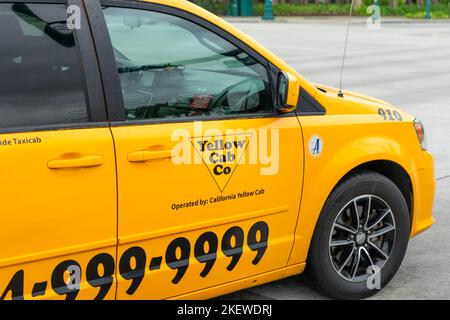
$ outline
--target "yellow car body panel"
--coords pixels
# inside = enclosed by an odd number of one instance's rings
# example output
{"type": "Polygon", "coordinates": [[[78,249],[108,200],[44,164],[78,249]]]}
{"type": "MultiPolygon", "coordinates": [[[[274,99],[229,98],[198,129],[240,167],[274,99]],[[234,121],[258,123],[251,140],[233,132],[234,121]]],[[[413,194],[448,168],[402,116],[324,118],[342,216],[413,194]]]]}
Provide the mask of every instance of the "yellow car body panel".
{"type": "Polygon", "coordinates": [[[419,181],[414,177],[425,169],[428,181],[434,181],[433,172],[433,162],[429,153],[423,152],[417,142],[414,129],[410,122],[394,123],[387,123],[379,119],[378,115],[331,115],[322,118],[318,117],[301,117],[302,130],[306,141],[313,135],[319,135],[323,142],[323,154],[318,158],[309,157],[306,149],[304,186],[294,249],[290,259],[290,263],[304,262],[307,256],[309,244],[318,218],[322,208],[328,196],[340,180],[353,169],[361,165],[374,161],[388,161],[398,164],[405,169],[411,179],[413,193],[419,196],[414,199],[412,231],[412,235],[431,225],[434,221],[431,214],[430,201],[434,194],[434,186],[430,185],[427,189],[418,194],[419,181]]]}
{"type": "Polygon", "coordinates": [[[251,226],[260,221],[268,224],[271,244],[259,263],[252,263],[256,253],[245,246],[238,263],[231,270],[230,258],[218,252],[213,269],[207,274],[200,275],[205,265],[191,256],[188,269],[181,281],[174,280],[176,271],[165,265],[147,274],[140,285],[139,291],[132,295],[126,293],[130,286],[129,282],[119,275],[118,298],[124,299],[172,297],[233,281],[285,267],[292,247],[300,200],[300,192],[285,192],[285,190],[301,190],[301,172],[303,157],[301,148],[280,148],[278,173],[274,175],[261,175],[261,166],[249,164],[249,151],[258,145],[260,139],[259,130],[279,130],[279,140],[299,145],[303,142],[296,117],[269,118],[202,122],[200,127],[194,123],[148,125],[112,128],[116,144],[119,187],[119,192],[122,196],[119,202],[119,257],[132,247],[144,248],[147,256],[167,257],[166,249],[173,240],[179,237],[188,238],[191,248],[204,232],[214,232],[220,242],[228,228],[242,228],[246,240],[251,226]],[[208,134],[208,130],[219,130],[218,134],[234,129],[243,131],[236,136],[249,139],[245,155],[247,161],[241,160],[224,185],[212,178],[209,168],[202,164],[175,164],[168,158],[157,159],[141,163],[128,162],[127,156],[137,150],[173,150],[179,142],[171,140],[174,130],[186,131],[195,145],[200,135],[203,142],[216,134],[208,134]],[[176,209],[177,204],[196,203],[189,207],[176,209]],[[219,197],[231,197],[228,201],[219,197]],[[239,196],[246,191],[248,196],[239,196]]]}
{"type": "MultiPolygon", "coordinates": [[[[187,1],[171,0],[156,0],[150,2],[185,10],[214,24],[245,43],[279,68],[292,76],[290,86],[296,83],[326,108],[326,114],[319,116],[298,115],[286,117],[204,121],[203,130],[218,129],[221,137],[230,129],[248,129],[239,135],[248,141],[257,138],[247,133],[261,129],[278,129],[280,133],[280,172],[274,176],[260,175],[260,166],[240,164],[229,181],[215,181],[204,164],[176,165],[170,161],[174,144],[171,135],[176,128],[187,131],[195,144],[195,123],[151,124],[91,129],[76,129],[0,135],[0,140],[38,138],[41,142],[0,147],[2,222],[0,226],[0,297],[13,299],[11,283],[24,282],[23,292],[15,291],[26,299],[63,299],[68,295],[50,290],[53,281],[57,287],[58,277],[67,280],[68,273],[54,273],[55,267],[63,261],[75,260],[83,271],[77,299],[94,299],[100,290],[90,285],[85,272],[93,257],[102,254],[113,259],[117,270],[109,280],[111,286],[103,299],[204,299],[246,288],[300,273],[304,270],[310,244],[319,215],[328,196],[342,178],[356,167],[375,161],[388,161],[401,167],[409,176],[413,195],[411,237],[433,225],[434,171],[432,154],[421,149],[413,124],[414,117],[383,101],[347,92],[339,99],[336,89],[310,83],[292,68],[260,44],[222,19],[187,1]],[[201,276],[206,266],[191,254],[188,258],[189,268],[183,272],[182,245],[190,243],[190,252],[194,252],[194,245],[203,234],[211,232],[217,236],[218,247],[230,228],[239,227],[246,239],[254,225],[262,221],[270,226],[269,244],[262,259],[254,263],[257,252],[245,245],[238,262],[229,270],[231,258],[218,249],[215,264],[206,276],[201,276]],[[89,168],[61,170],[51,167],[60,165],[59,160],[79,161],[80,157],[93,162],[89,168]],[[323,140],[323,151],[318,157],[311,154],[307,144],[314,135],[323,140]],[[139,281],[130,280],[129,276],[138,263],[143,261],[147,267],[139,281]],[[219,197],[253,191],[253,196],[227,202],[219,197]],[[385,120],[379,113],[380,108],[396,111],[399,117],[385,120]],[[198,199],[207,200],[216,199],[214,206],[195,204],[198,199]],[[145,162],[138,161],[148,152],[154,152],[155,158],[145,162]],[[35,286],[45,282],[48,286],[44,294],[35,286]],[[172,254],[173,266],[160,263],[172,254]],[[194,204],[173,209],[190,202],[194,204]],[[176,279],[179,272],[183,280],[176,279]],[[167,253],[172,244],[173,252],[167,253]]],[[[298,89],[292,89],[288,98],[289,104],[296,104],[299,94],[298,89]]]]}
{"type": "MultiPolygon", "coordinates": [[[[8,144],[1,146],[0,171],[2,179],[0,190],[2,197],[2,222],[0,226],[0,290],[7,295],[3,298],[12,298],[12,294],[20,293],[19,283],[24,283],[23,295],[29,299],[36,283],[52,283],[52,272],[58,264],[68,259],[76,260],[84,271],[88,262],[92,257],[101,252],[115,257],[117,220],[115,203],[116,195],[115,172],[115,161],[111,133],[107,127],[97,129],[83,129],[7,134],[0,135],[0,139],[8,144]],[[102,165],[89,168],[49,169],[49,165],[52,161],[71,160],[94,155],[102,155],[102,165]],[[16,284],[17,290],[4,290],[16,284]]],[[[78,298],[93,299],[98,290],[87,284],[84,278],[78,298]]],[[[44,290],[38,290],[39,284],[36,288],[38,298],[65,298],[46,288],[45,295],[39,295],[44,290]]],[[[113,289],[107,297],[114,298],[113,289]]],[[[54,272],[54,277],[58,277],[58,272],[54,272]]]]}

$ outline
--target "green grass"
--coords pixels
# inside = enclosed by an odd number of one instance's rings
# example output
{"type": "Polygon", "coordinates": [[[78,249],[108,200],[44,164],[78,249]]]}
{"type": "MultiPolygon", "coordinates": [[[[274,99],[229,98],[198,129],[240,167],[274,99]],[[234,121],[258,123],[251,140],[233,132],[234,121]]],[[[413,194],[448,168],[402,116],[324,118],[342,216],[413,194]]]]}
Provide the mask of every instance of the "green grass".
{"type": "MultiPolygon", "coordinates": [[[[431,18],[434,19],[449,19],[450,16],[449,13],[440,11],[435,11],[437,12],[431,12],[431,18]]],[[[425,18],[426,14],[425,10],[424,12],[407,13],[404,15],[408,18],[420,19],[425,18]]]]}
{"type": "MultiPolygon", "coordinates": [[[[311,15],[343,15],[348,14],[351,5],[325,4],[310,4],[306,5],[294,4],[275,4],[273,7],[274,14],[277,16],[288,16],[311,15]]],[[[255,15],[262,15],[264,6],[264,5],[259,3],[254,6],[255,15]]]]}
{"type": "MultiPolygon", "coordinates": [[[[426,5],[421,6],[415,5],[402,5],[395,9],[385,6],[381,6],[381,16],[403,16],[413,18],[424,18],[426,13],[426,5]]],[[[431,6],[431,10],[432,18],[441,19],[445,18],[449,18],[450,14],[450,6],[443,4],[436,4],[431,6]]],[[[364,13],[367,7],[364,6],[360,8],[359,13],[360,15],[364,15],[364,13]]]]}
{"type": "MultiPolygon", "coordinates": [[[[334,16],[345,15],[349,14],[350,4],[296,4],[287,3],[283,4],[276,4],[273,6],[274,16],[301,16],[324,15],[329,15],[334,16]]],[[[400,5],[394,9],[388,6],[388,0],[379,0],[381,13],[381,16],[401,16],[411,18],[424,18],[426,10],[425,5],[410,5],[404,4],[404,0],[399,1],[400,5]]],[[[226,1],[212,0],[196,0],[195,3],[216,14],[222,16],[227,14],[227,5],[226,1]]],[[[450,16],[450,5],[448,0],[444,0],[441,4],[432,4],[431,7],[432,18],[437,19],[448,19],[450,16]]],[[[369,0],[363,0],[363,6],[354,12],[354,15],[365,16],[370,16],[367,12],[367,7],[373,2],[369,0]]],[[[254,6],[254,12],[255,16],[263,16],[264,3],[256,3],[254,6]]]]}
{"type": "MultiPolygon", "coordinates": [[[[276,16],[297,16],[320,15],[348,15],[350,8],[349,4],[340,5],[336,4],[310,4],[306,5],[292,4],[276,4],[273,9],[276,16]]],[[[381,16],[402,16],[414,18],[425,18],[426,6],[408,5],[401,5],[395,9],[383,4],[380,6],[381,16]]],[[[442,4],[431,5],[432,18],[441,19],[450,18],[450,6],[442,4]]],[[[363,16],[367,16],[371,15],[367,11],[368,6],[364,3],[359,9],[354,12],[355,15],[363,16]]],[[[262,15],[263,11],[263,4],[258,4],[254,7],[255,15],[262,15]]]]}

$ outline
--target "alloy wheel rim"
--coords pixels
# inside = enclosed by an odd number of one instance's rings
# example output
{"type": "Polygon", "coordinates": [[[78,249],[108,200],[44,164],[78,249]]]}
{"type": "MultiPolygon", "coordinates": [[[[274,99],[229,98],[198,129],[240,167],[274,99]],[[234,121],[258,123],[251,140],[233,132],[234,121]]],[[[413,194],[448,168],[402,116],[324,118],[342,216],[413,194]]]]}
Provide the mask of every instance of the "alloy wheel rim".
{"type": "Polygon", "coordinates": [[[384,200],[374,195],[363,195],[355,198],[350,201],[342,208],[334,221],[330,235],[329,242],[329,254],[332,265],[337,274],[346,280],[352,282],[357,282],[366,281],[375,272],[382,269],[390,257],[395,241],[396,230],[395,221],[392,210],[384,200]]]}

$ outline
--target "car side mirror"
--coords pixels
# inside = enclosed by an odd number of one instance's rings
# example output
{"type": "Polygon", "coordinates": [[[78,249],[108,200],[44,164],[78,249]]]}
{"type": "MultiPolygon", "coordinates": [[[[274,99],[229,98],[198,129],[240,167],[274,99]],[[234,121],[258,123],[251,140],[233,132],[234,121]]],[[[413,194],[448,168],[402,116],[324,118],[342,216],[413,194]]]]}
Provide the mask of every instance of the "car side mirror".
{"type": "Polygon", "coordinates": [[[284,71],[281,71],[278,76],[277,86],[276,101],[276,107],[279,113],[286,113],[294,111],[296,108],[299,95],[299,90],[300,86],[296,77],[284,71]]]}

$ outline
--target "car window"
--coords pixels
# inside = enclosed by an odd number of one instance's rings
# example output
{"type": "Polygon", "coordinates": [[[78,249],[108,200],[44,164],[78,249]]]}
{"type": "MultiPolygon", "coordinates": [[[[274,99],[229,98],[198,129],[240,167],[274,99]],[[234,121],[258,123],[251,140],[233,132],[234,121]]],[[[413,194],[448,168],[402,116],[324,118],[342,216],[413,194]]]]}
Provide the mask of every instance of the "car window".
{"type": "Polygon", "coordinates": [[[134,9],[111,7],[104,7],[104,13],[112,43],[121,84],[127,120],[137,120],[157,118],[179,118],[193,116],[202,116],[211,117],[232,114],[273,112],[273,105],[266,68],[257,62],[246,53],[214,33],[198,25],[184,19],[163,13],[134,9]]]}
{"type": "Polygon", "coordinates": [[[73,33],[66,25],[67,16],[65,4],[58,4],[0,3],[0,122],[0,128],[9,128],[29,126],[77,123],[88,121],[87,105],[83,85],[81,67],[73,33]]]}

